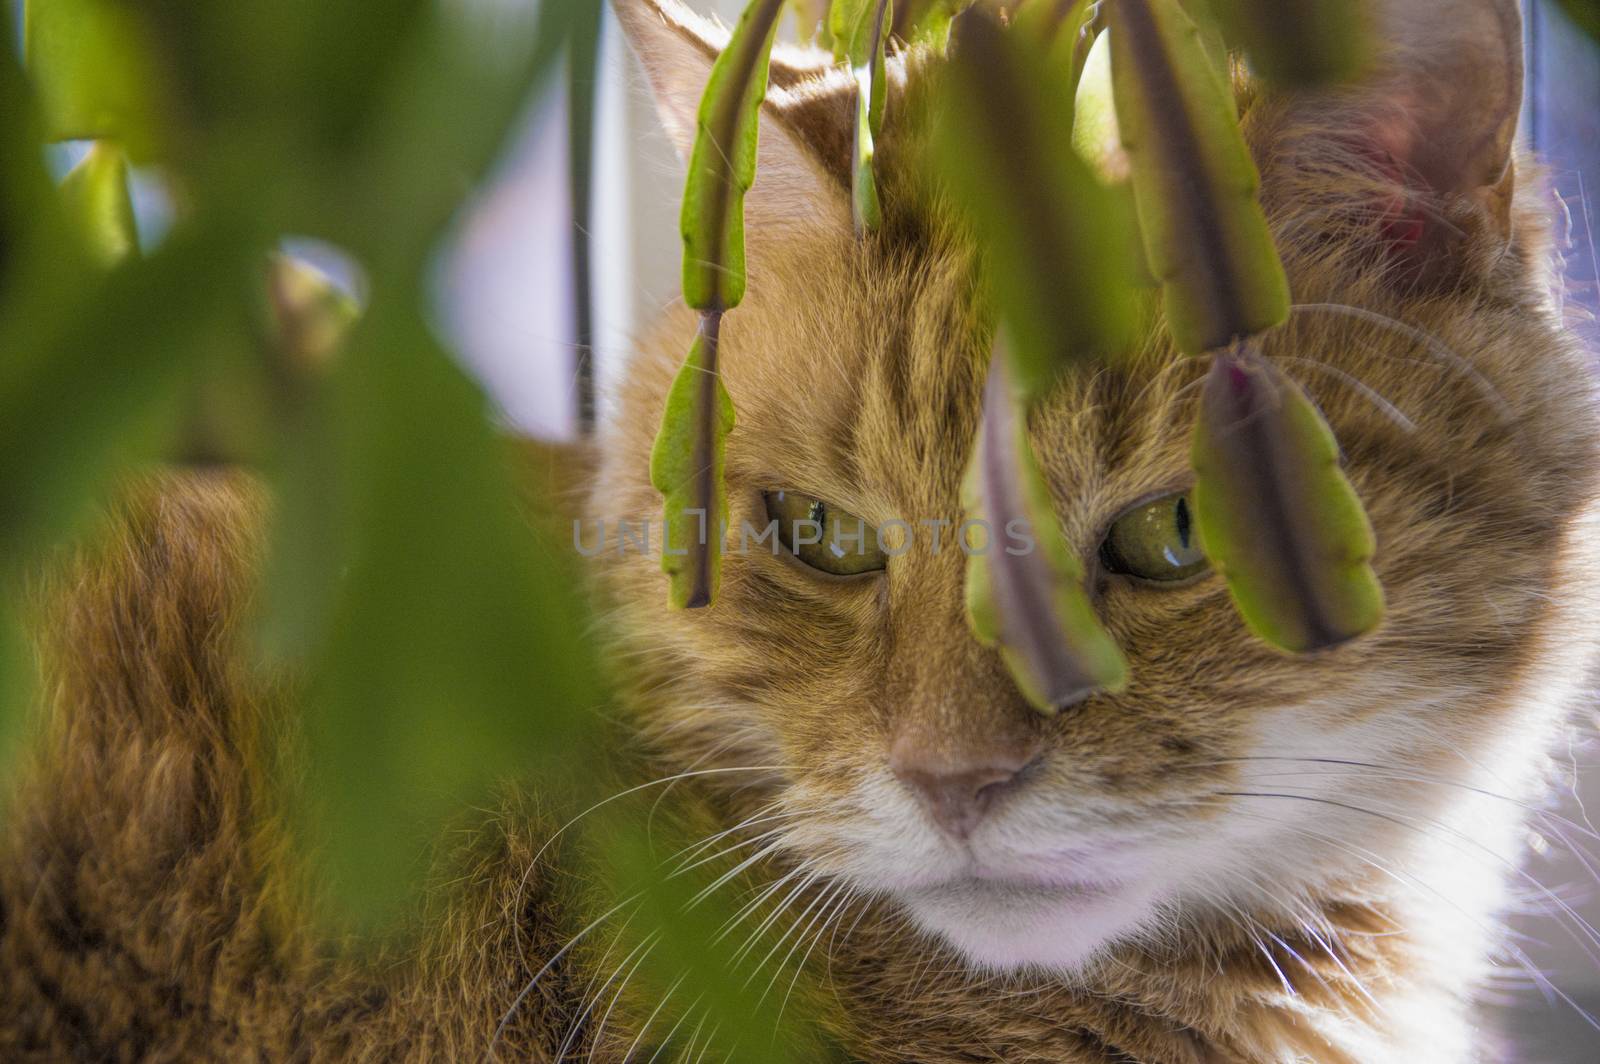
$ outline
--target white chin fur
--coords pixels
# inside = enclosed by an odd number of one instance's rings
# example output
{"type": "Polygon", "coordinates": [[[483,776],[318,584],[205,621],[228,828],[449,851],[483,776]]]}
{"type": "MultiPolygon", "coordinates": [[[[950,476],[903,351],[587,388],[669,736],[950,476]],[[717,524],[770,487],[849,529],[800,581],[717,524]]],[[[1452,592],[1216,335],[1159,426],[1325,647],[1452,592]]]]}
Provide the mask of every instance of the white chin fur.
{"type": "Polygon", "coordinates": [[[904,905],[923,929],[943,939],[976,967],[1002,972],[1024,969],[1043,969],[1064,975],[1080,972],[1100,949],[1135,932],[1151,912],[1150,900],[1141,888],[1125,886],[1091,893],[1061,889],[971,882],[918,890],[902,896],[904,905]]]}

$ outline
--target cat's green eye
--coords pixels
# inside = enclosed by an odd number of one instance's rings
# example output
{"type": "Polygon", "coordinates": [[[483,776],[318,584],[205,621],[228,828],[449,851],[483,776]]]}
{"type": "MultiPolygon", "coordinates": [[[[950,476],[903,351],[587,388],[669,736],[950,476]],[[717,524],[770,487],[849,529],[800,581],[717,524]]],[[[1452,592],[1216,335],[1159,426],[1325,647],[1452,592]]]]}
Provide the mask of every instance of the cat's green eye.
{"type": "Polygon", "coordinates": [[[832,576],[855,576],[883,570],[888,557],[880,544],[877,529],[859,518],[814,497],[791,491],[776,491],[764,494],[768,520],[775,523],[778,542],[799,560],[813,568],[832,576]]]}
{"type": "Polygon", "coordinates": [[[1102,562],[1108,571],[1155,583],[1174,583],[1188,580],[1206,571],[1210,566],[1199,547],[1192,508],[1187,493],[1178,493],[1132,507],[1113,522],[1101,547],[1102,562]]]}

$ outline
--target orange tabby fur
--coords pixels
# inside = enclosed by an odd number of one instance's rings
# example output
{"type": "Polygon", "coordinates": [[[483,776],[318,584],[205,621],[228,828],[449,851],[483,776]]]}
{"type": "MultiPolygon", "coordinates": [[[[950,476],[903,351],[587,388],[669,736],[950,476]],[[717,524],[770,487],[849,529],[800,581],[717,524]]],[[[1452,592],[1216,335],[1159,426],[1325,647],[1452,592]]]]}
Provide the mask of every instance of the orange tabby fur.
{"type": "MultiPolygon", "coordinates": [[[[730,827],[774,803],[791,815],[763,877],[803,865],[823,875],[790,911],[864,869],[862,838],[901,796],[882,796],[886,743],[908,729],[957,750],[1005,728],[1040,739],[1048,755],[1029,790],[1052,796],[1040,822],[1065,811],[1112,831],[1160,830],[1174,862],[1219,862],[1214,891],[1192,889],[1062,971],[980,965],[903,916],[890,891],[863,891],[813,957],[823,991],[811,1004],[852,1058],[866,1063],[1493,1060],[1464,1015],[1489,950],[1497,873],[1435,883],[1466,839],[1515,860],[1516,807],[1468,788],[1536,797],[1545,749],[1585,684],[1594,625],[1597,418],[1587,358],[1550,317],[1543,209],[1530,183],[1440,201],[1449,257],[1412,272],[1385,262],[1374,209],[1393,185],[1341,139],[1362,115],[1363,101],[1279,102],[1241,90],[1245,121],[1297,302],[1350,304],[1422,332],[1306,308],[1267,343],[1329,417],[1376,530],[1390,616],[1374,636],[1310,660],[1282,658],[1246,633],[1216,578],[1162,593],[1097,576],[1098,610],[1130,659],[1131,685],[1048,720],[1026,710],[998,659],[967,634],[959,551],[912,550],[876,580],[830,584],[783,556],[729,553],[714,609],[672,613],[655,557],[609,553],[600,567],[629,715],[659,775],[694,767],[778,766],[736,785],[685,780],[670,799],[730,827]],[[1300,755],[1335,757],[1348,736],[1383,744],[1407,772],[1273,780],[1242,757],[1311,735],[1300,755]],[[1351,808],[1232,798],[1232,792],[1294,791],[1352,805],[1380,799],[1388,817],[1351,808]]],[[[494,1044],[501,1059],[553,1060],[593,976],[612,974],[598,950],[574,950],[517,1003],[531,976],[586,924],[589,909],[555,853],[527,868],[549,831],[515,797],[447,867],[467,873],[438,899],[424,946],[393,964],[366,964],[313,942],[287,872],[262,771],[292,732],[289,697],[234,667],[234,627],[249,598],[261,501],[239,478],[187,475],[144,486],[119,510],[101,551],[67,565],[46,592],[51,705],[43,739],[10,814],[0,871],[0,1059],[477,1059],[494,1044]]],[[[916,129],[929,69],[919,57],[897,60],[881,161],[886,224],[865,242],[850,237],[843,180],[852,89],[841,75],[796,56],[776,67],[752,212],[750,294],[724,325],[724,371],[740,415],[727,452],[734,522],[757,518],[762,490],[784,486],[822,497],[868,520],[958,518],[958,487],[978,413],[987,321],[974,296],[972,248],[926,184],[916,129]]],[[[1202,362],[1175,358],[1152,311],[1145,342],[1124,363],[1075,374],[1031,427],[1068,538],[1090,559],[1108,521],[1133,501],[1186,485],[1188,431],[1202,362]]],[[[666,389],[694,326],[682,309],[668,313],[639,348],[602,439],[589,514],[638,521],[658,509],[646,461],[666,389]]],[[[618,5],[672,122],[688,113],[713,48],[686,14],[625,0],[618,5]]],[[[640,1040],[654,1003],[626,991],[603,1029],[583,1028],[571,1052],[619,1062],[640,1040]]]]}

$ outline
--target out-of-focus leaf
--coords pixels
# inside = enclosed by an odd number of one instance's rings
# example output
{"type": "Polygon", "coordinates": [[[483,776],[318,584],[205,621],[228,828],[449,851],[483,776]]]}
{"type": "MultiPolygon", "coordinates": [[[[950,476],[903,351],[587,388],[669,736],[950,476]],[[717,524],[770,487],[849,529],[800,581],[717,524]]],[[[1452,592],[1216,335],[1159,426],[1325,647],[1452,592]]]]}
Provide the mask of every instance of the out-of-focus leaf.
{"type": "Polygon", "coordinates": [[[786,0],[793,14],[796,33],[796,39],[799,43],[831,48],[831,35],[828,30],[827,17],[830,5],[827,0],[786,0]]]}
{"type": "Polygon", "coordinates": [[[414,297],[375,310],[339,361],[306,439],[322,445],[317,451],[287,453],[279,533],[266,583],[269,615],[282,608],[297,623],[270,650],[309,666],[307,813],[319,860],[339,915],[368,930],[389,927],[420,889],[425,851],[446,820],[508,774],[554,770],[595,700],[595,675],[567,546],[542,540],[520,516],[510,450],[496,437],[482,395],[429,339],[414,297]],[[309,551],[284,549],[297,538],[309,551]]]}
{"type": "Polygon", "coordinates": [[[681,609],[709,606],[714,600],[720,579],[720,531],[727,507],[723,470],[725,439],[733,420],[732,402],[721,383],[716,362],[721,313],[742,301],[745,285],[743,197],[755,178],[760,111],[768,79],[768,63],[783,0],[751,0],[725,49],[715,61],[698,113],[698,130],[688,169],[681,219],[683,243],[682,287],[686,304],[703,312],[699,333],[670,394],[652,454],[651,481],[665,495],[664,518],[668,529],[661,567],[671,578],[670,602],[681,609]]]}
{"type": "Polygon", "coordinates": [[[61,208],[43,165],[41,130],[35,104],[35,93],[10,49],[0,49],[0,99],[7,102],[0,110],[0,222],[0,311],[7,309],[8,296],[29,252],[37,253],[37,243],[56,244],[61,208]]]}
{"type": "Polygon", "coordinates": [[[1015,16],[1014,31],[1034,36],[1048,51],[1050,65],[1066,73],[1065,83],[1076,97],[1077,88],[1090,51],[1098,35],[1097,18],[1098,6],[1094,0],[1032,0],[1023,4],[1015,16]]]}
{"type": "MultiPolygon", "coordinates": [[[[813,1033],[784,1016],[785,993],[795,977],[785,967],[789,958],[758,941],[752,950],[741,950],[747,935],[763,922],[760,910],[738,922],[729,919],[733,909],[723,900],[734,896],[729,883],[716,890],[712,864],[681,870],[677,864],[662,862],[661,855],[691,850],[694,839],[677,839],[674,832],[663,833],[667,840],[688,845],[651,846],[651,835],[640,827],[650,819],[650,810],[640,807],[629,817],[612,816],[604,836],[604,871],[616,897],[637,898],[637,909],[626,923],[632,938],[622,949],[638,949],[637,977],[644,1000],[659,1004],[663,1013],[651,1025],[656,1039],[667,1039],[671,1029],[684,1036],[673,1048],[688,1045],[691,1030],[710,1048],[707,1059],[753,1061],[775,1064],[825,1059],[813,1033]]],[[[769,928],[769,937],[777,944],[787,928],[781,924],[769,928]]],[[[805,917],[803,906],[795,905],[793,917],[805,917]]]]}
{"type": "MultiPolygon", "coordinates": [[[[321,209],[319,224],[304,229],[346,247],[372,271],[374,287],[386,284],[392,271],[406,284],[434,251],[440,235],[459,211],[465,192],[488,170],[542,75],[562,54],[573,31],[578,2],[540,3],[535,27],[516,20],[507,28],[532,39],[509,54],[494,48],[493,26],[462,19],[459,6],[430,5],[430,20],[400,57],[392,78],[373,102],[374,113],[352,155],[349,171],[332,178],[324,200],[307,206],[321,209]]],[[[472,5],[505,13],[525,10],[520,6],[472,5]]]]}
{"type": "Polygon", "coordinates": [[[138,249],[138,236],[128,184],[127,158],[120,148],[111,142],[98,141],[64,179],[60,189],[70,216],[78,223],[91,258],[104,268],[113,266],[138,249]]]}
{"type": "MultiPolygon", "coordinates": [[[[284,156],[304,169],[317,169],[353,143],[373,118],[378,101],[388,89],[407,50],[421,44],[440,5],[421,0],[231,0],[223,5],[156,0],[135,5],[118,3],[124,10],[135,11],[168,88],[168,104],[160,110],[191,162],[209,166],[217,151],[249,150],[284,156]]],[[[57,0],[33,0],[46,8],[57,0]]]]}
{"type": "Polygon", "coordinates": [[[1131,341],[1133,320],[1128,249],[1135,238],[1127,230],[1128,215],[1108,189],[1101,185],[1072,147],[1072,108],[1041,103],[1071,99],[1067,72],[1052,67],[1035,40],[1004,30],[990,12],[977,7],[963,15],[941,100],[944,109],[934,128],[934,147],[941,174],[972,223],[984,250],[987,286],[1011,336],[1014,380],[1029,399],[1047,390],[1063,366],[1118,355],[1131,341]]]}
{"type": "Polygon", "coordinates": [[[760,109],[766,91],[769,57],[783,0],[751,0],[727,45],[714,64],[698,113],[698,130],[688,169],[680,223],[684,245],[682,285],[685,302],[696,310],[729,310],[741,301],[745,287],[744,196],[755,178],[760,109]]]}
{"type": "Polygon", "coordinates": [[[1176,0],[1120,0],[1105,7],[1109,22],[1114,93],[1121,138],[1129,158],[1139,221],[1149,264],[1164,288],[1167,317],[1176,346],[1189,354],[1215,349],[1280,324],[1288,314],[1288,285],[1257,198],[1258,175],[1239,128],[1231,87],[1222,76],[1199,28],[1176,0]]]}
{"type": "Polygon", "coordinates": [[[1274,83],[1293,88],[1315,87],[1346,81],[1358,75],[1371,55],[1371,14],[1367,0],[1210,0],[1225,34],[1245,50],[1254,71],[1274,83]]]}
{"type": "Polygon", "coordinates": [[[1119,647],[1101,625],[1088,596],[1084,568],[1059,528],[1049,490],[1033,457],[1019,398],[1010,384],[1004,341],[996,344],[985,391],[983,419],[962,491],[967,520],[981,522],[989,531],[987,550],[971,552],[967,560],[966,599],[972,631],[985,643],[997,645],[1022,694],[1039,710],[1050,715],[1096,690],[1120,690],[1126,683],[1126,666],[1119,647]],[[1031,550],[1021,546],[1013,530],[1031,536],[1031,550]]]}
{"type": "Polygon", "coordinates": [[[153,155],[159,143],[159,121],[166,103],[160,68],[154,61],[146,25],[129,5],[101,0],[25,0],[23,40],[25,59],[39,91],[44,115],[47,140],[116,139],[141,161],[153,155]]]}
{"type": "Polygon", "coordinates": [[[734,407],[717,369],[721,314],[711,310],[703,314],[698,335],[669,392],[661,426],[652,451],[650,471],[652,484],[663,493],[665,530],[661,568],[671,577],[670,602],[676,608],[701,608],[713,604],[720,585],[722,529],[729,511],[724,477],[726,440],[735,423],[734,407]]]}
{"type": "Polygon", "coordinates": [[[1582,29],[1600,41],[1600,0],[1560,0],[1561,5],[1569,17],[1582,29]]]}
{"type": "Polygon", "coordinates": [[[942,49],[948,42],[952,21],[957,14],[971,4],[974,0],[904,0],[895,7],[893,22],[893,36],[903,41],[914,44],[928,44],[942,49]]]}
{"type": "Polygon", "coordinates": [[[173,436],[186,382],[205,353],[205,345],[234,282],[247,273],[244,235],[220,224],[177,236],[148,260],[134,260],[107,276],[86,268],[74,289],[59,296],[69,313],[0,322],[0,348],[9,354],[0,364],[0,555],[12,560],[30,557],[35,549],[66,537],[90,505],[120,473],[157,457],[173,436]]]}
{"type": "Polygon", "coordinates": [[[860,6],[860,17],[853,27],[848,59],[858,88],[852,159],[852,211],[855,230],[858,236],[881,225],[881,212],[874,168],[875,142],[881,131],[887,93],[885,68],[887,35],[892,15],[892,0],[872,0],[860,6]]]}
{"type": "Polygon", "coordinates": [[[270,260],[267,277],[268,303],[279,346],[292,365],[292,371],[309,378],[320,372],[360,314],[360,307],[352,297],[341,290],[317,269],[288,255],[274,254],[270,260]]]}
{"type": "Polygon", "coordinates": [[[1376,628],[1383,614],[1383,593],[1369,562],[1376,550],[1372,530],[1358,497],[1341,470],[1337,442],[1318,411],[1297,385],[1266,359],[1248,350],[1216,356],[1204,387],[1192,450],[1196,481],[1192,497],[1202,549],[1224,576],[1241,615],[1254,633],[1283,650],[1301,654],[1337,645],[1376,628]]]}
{"type": "Polygon", "coordinates": [[[826,24],[831,41],[835,60],[840,63],[848,63],[857,25],[863,20],[875,0],[830,0],[827,13],[826,24]]]}
{"type": "MultiPolygon", "coordinates": [[[[242,259],[236,234],[221,226],[202,235],[186,234],[147,260],[135,260],[107,275],[65,246],[56,247],[52,269],[37,271],[58,303],[46,313],[0,319],[0,397],[0,588],[7,600],[0,610],[0,773],[4,770],[6,747],[22,734],[33,699],[33,661],[16,610],[21,598],[18,589],[46,548],[68,541],[122,476],[163,456],[178,431],[185,386],[207,352],[204,341],[214,326],[223,283],[242,259]],[[70,266],[77,265],[77,290],[57,286],[70,283],[70,266]]],[[[26,309],[27,301],[18,304],[12,291],[6,305],[26,309]]]]}

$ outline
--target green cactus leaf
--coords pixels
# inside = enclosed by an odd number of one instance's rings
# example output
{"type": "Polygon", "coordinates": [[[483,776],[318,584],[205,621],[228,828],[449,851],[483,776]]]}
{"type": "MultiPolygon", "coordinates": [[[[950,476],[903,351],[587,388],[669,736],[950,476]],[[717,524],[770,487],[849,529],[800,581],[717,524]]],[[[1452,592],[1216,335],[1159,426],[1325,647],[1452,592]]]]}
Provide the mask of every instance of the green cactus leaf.
{"type": "Polygon", "coordinates": [[[1271,82],[1290,88],[1318,87],[1350,80],[1361,73],[1372,54],[1371,6],[1358,0],[1212,0],[1212,5],[1225,34],[1246,51],[1253,71],[1271,82]]]}
{"type": "Polygon", "coordinates": [[[165,98],[163,73],[152,60],[152,49],[144,21],[133,6],[101,0],[27,0],[23,8],[23,45],[26,64],[38,88],[46,138],[53,141],[115,138],[139,160],[153,156],[165,98]]]}
{"type": "Polygon", "coordinates": [[[1119,0],[1105,7],[1109,24],[1114,98],[1122,141],[1128,156],[1140,226],[1150,268],[1163,285],[1168,322],[1176,346],[1190,355],[1216,349],[1280,324],[1288,315],[1288,285],[1257,197],[1259,176],[1239,128],[1232,90],[1219,65],[1214,37],[1190,18],[1178,0],[1119,0]]]}
{"type": "Polygon", "coordinates": [[[685,302],[694,309],[723,311],[736,306],[742,299],[746,282],[743,213],[744,197],[755,178],[760,110],[766,91],[770,53],[784,0],[752,0],[712,69],[698,113],[696,140],[690,158],[681,215],[681,231],[684,245],[682,285],[685,302]]]}
{"type": "Polygon", "coordinates": [[[733,404],[717,369],[721,315],[711,310],[703,315],[699,332],[669,392],[661,427],[652,451],[650,471],[652,484],[664,494],[664,539],[661,566],[671,579],[669,602],[676,608],[701,608],[713,604],[720,584],[722,530],[727,520],[728,504],[724,477],[726,442],[735,420],[733,404]]]}
{"type": "Polygon", "coordinates": [[[1090,50],[1099,34],[1098,5],[1094,0],[1052,0],[1052,2],[1024,3],[1015,16],[1014,31],[1032,36],[1048,50],[1052,67],[1066,72],[1066,83],[1075,96],[1090,50]]]}
{"type": "Polygon", "coordinates": [[[853,27],[849,51],[849,62],[857,87],[852,158],[852,212],[856,233],[860,235],[881,225],[881,213],[874,170],[875,142],[880,133],[886,105],[886,42],[892,18],[892,0],[872,0],[859,6],[859,18],[853,27]]]}
{"type": "Polygon", "coordinates": [[[968,520],[989,531],[982,550],[974,549],[967,558],[966,599],[970,626],[980,641],[997,647],[1025,698],[1042,713],[1052,714],[1095,690],[1119,690],[1126,684],[1126,665],[1118,645],[1100,623],[1087,592],[1084,567],[1059,528],[1049,490],[1033,456],[1019,396],[1010,383],[1004,340],[996,344],[985,391],[983,420],[963,487],[963,505],[968,520]],[[1012,532],[1026,531],[1026,541],[1012,532]]]}
{"type": "Polygon", "coordinates": [[[1204,386],[1191,454],[1196,477],[1192,498],[1202,550],[1223,575],[1241,615],[1252,631],[1279,649],[1301,654],[1338,645],[1376,628],[1384,613],[1383,593],[1370,563],[1375,551],[1374,536],[1363,506],[1340,466],[1338,445],[1320,413],[1299,387],[1267,359],[1246,349],[1216,357],[1204,386]]]}
{"type": "Polygon", "coordinates": [[[1029,400],[1047,391],[1063,366],[1118,356],[1131,342],[1133,317],[1130,219],[1113,192],[1099,182],[1073,147],[1071,107],[1040,106],[1039,100],[1071,99],[1067,72],[1053,67],[1037,39],[1005,30],[987,10],[975,7],[959,18],[933,146],[944,180],[979,237],[989,294],[1009,332],[1015,382],[1029,400]]]}
{"type": "Polygon", "coordinates": [[[68,173],[60,188],[68,214],[78,225],[92,260],[106,268],[114,266],[138,250],[136,226],[128,184],[128,160],[122,149],[113,143],[101,141],[95,143],[84,158],[68,173]]]}

